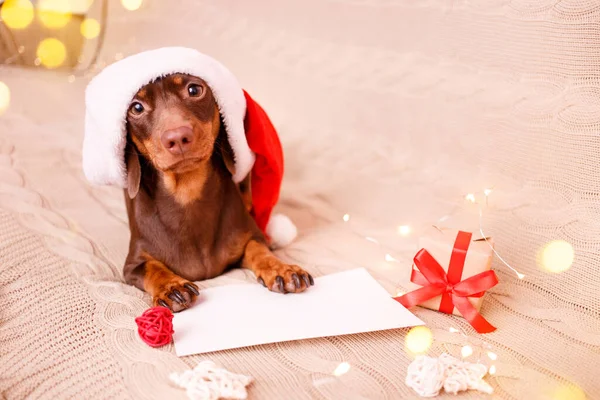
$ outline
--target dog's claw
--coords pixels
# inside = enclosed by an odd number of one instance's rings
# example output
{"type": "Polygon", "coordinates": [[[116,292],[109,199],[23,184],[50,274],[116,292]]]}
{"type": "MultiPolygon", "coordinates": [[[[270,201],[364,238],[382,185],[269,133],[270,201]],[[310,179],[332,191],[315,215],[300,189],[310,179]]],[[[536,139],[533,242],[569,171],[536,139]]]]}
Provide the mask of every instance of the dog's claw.
{"type": "Polygon", "coordinates": [[[159,299],[158,302],[160,305],[160,306],[170,309],[170,308],[166,302],[161,299],[159,299]]]}
{"type": "Polygon", "coordinates": [[[310,286],[310,281],[308,276],[309,276],[308,274],[304,274],[303,276],[302,274],[302,278],[304,282],[305,283],[307,288],[310,286]]]}
{"type": "Polygon", "coordinates": [[[281,293],[285,293],[284,283],[284,279],[280,276],[277,276],[276,278],[276,282],[278,286],[279,290],[281,293]]]}
{"type": "Polygon", "coordinates": [[[263,279],[262,278],[258,278],[258,280],[257,280],[262,286],[266,287],[266,285],[263,279]]]}
{"type": "Polygon", "coordinates": [[[310,285],[312,286],[314,285],[314,281],[313,277],[309,274],[308,273],[309,282],[310,280],[310,285]]]}
{"type": "Polygon", "coordinates": [[[199,294],[199,292],[197,288],[193,286],[189,283],[184,284],[184,286],[187,290],[191,292],[195,295],[198,296],[199,294]]]}
{"type": "Polygon", "coordinates": [[[182,294],[176,289],[174,289],[172,293],[167,296],[172,299],[170,300],[176,301],[181,304],[186,304],[187,301],[186,300],[182,294]]]}
{"type": "Polygon", "coordinates": [[[301,287],[301,283],[299,278],[297,274],[295,273],[291,275],[294,282],[294,284],[297,289],[301,287]]]}

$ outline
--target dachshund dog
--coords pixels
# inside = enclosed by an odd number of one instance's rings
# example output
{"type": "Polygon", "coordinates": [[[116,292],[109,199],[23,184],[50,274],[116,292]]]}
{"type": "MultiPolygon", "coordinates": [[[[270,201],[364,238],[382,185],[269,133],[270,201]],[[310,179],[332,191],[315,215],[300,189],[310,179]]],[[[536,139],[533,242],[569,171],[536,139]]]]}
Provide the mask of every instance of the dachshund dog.
{"type": "Polygon", "coordinates": [[[252,209],[249,176],[238,185],[231,179],[235,171],[233,156],[213,93],[204,80],[186,74],[172,74],[148,84],[139,90],[132,100],[127,113],[127,144],[126,148],[127,184],[125,196],[131,235],[129,251],[124,268],[125,281],[151,294],[154,306],[164,306],[176,313],[191,306],[200,292],[193,281],[214,278],[233,266],[240,266],[253,271],[259,282],[273,292],[288,293],[303,292],[314,283],[312,276],[298,266],[286,264],[275,257],[250,213],[252,209]]]}

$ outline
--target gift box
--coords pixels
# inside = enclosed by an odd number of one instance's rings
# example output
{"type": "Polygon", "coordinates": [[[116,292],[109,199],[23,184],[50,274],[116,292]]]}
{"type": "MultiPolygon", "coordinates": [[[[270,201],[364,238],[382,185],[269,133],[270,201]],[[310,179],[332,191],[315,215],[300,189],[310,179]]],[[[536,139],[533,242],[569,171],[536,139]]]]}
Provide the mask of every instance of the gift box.
{"type": "Polygon", "coordinates": [[[496,329],[479,314],[485,291],[496,285],[498,281],[496,275],[491,269],[493,253],[493,242],[491,238],[474,237],[472,233],[448,229],[433,228],[428,233],[419,239],[419,252],[415,255],[409,283],[405,285],[410,292],[395,298],[407,308],[417,305],[446,313],[462,316],[469,321],[478,332],[487,333],[496,329]]]}

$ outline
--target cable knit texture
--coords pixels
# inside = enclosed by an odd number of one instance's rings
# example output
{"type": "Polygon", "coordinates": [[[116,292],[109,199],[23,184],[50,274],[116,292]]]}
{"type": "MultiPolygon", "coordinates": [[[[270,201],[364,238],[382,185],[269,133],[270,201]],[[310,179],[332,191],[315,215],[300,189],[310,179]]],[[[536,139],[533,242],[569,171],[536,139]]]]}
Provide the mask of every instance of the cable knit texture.
{"type": "MultiPolygon", "coordinates": [[[[126,12],[118,0],[111,0],[107,38],[99,61],[109,64],[116,56],[169,45],[195,47],[225,64],[268,113],[280,134],[286,157],[286,172],[278,210],[298,223],[298,239],[277,254],[317,276],[363,266],[393,295],[407,282],[418,235],[441,218],[463,229],[476,229],[477,206],[463,199],[468,192],[484,205],[483,188],[493,188],[482,220],[499,253],[526,276],[522,281],[496,260],[493,266],[502,282],[486,294],[481,312],[498,330],[490,335],[477,335],[462,318],[416,307],[415,311],[434,333],[428,356],[457,355],[467,342],[473,347],[472,362],[487,356],[478,346],[483,339],[496,355],[495,374],[485,380],[494,388],[494,397],[503,399],[600,398],[597,367],[600,363],[600,276],[598,272],[600,189],[600,8],[597,0],[418,0],[297,0],[289,2],[220,0],[174,1],[145,0],[140,11],[126,12]],[[563,273],[547,273],[540,264],[545,243],[559,239],[572,243],[575,255],[572,267],[563,273]],[[410,225],[410,234],[398,235],[398,225],[410,225]]],[[[186,394],[169,381],[169,374],[192,368],[207,356],[177,358],[171,344],[155,349],[140,341],[134,319],[150,306],[149,296],[122,282],[121,271],[128,248],[129,234],[122,190],[89,186],[83,176],[80,151],[83,138],[85,77],[69,83],[67,74],[1,67],[0,77],[11,89],[11,106],[0,118],[0,392],[8,399],[104,398],[109,399],[184,399],[186,394]]],[[[233,373],[253,376],[249,399],[393,399],[417,396],[403,381],[414,356],[405,350],[406,329],[265,345],[210,354],[210,360],[233,373]],[[351,368],[339,377],[332,372],[345,361],[351,368]]],[[[249,271],[234,270],[221,277],[201,283],[201,287],[256,281],[249,271]]],[[[283,323],[311,323],[280,315],[283,323]]],[[[480,398],[478,392],[462,392],[462,398],[480,398]]]]}

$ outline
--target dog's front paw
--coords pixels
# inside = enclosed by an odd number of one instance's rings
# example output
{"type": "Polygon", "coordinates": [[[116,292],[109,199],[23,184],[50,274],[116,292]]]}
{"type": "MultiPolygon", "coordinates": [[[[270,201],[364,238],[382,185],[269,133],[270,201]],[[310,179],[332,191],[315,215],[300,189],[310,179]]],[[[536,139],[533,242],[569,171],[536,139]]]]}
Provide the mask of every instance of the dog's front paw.
{"type": "Polygon", "coordinates": [[[308,287],[314,285],[313,277],[308,273],[298,266],[286,264],[275,258],[270,258],[265,260],[261,266],[256,271],[257,281],[272,291],[282,293],[297,293],[305,291],[308,287]]]}
{"type": "Polygon", "coordinates": [[[178,277],[174,277],[169,281],[165,282],[156,289],[153,294],[153,304],[156,306],[162,306],[168,308],[174,312],[178,312],[188,308],[192,305],[195,299],[199,294],[199,288],[193,283],[178,277]]]}

